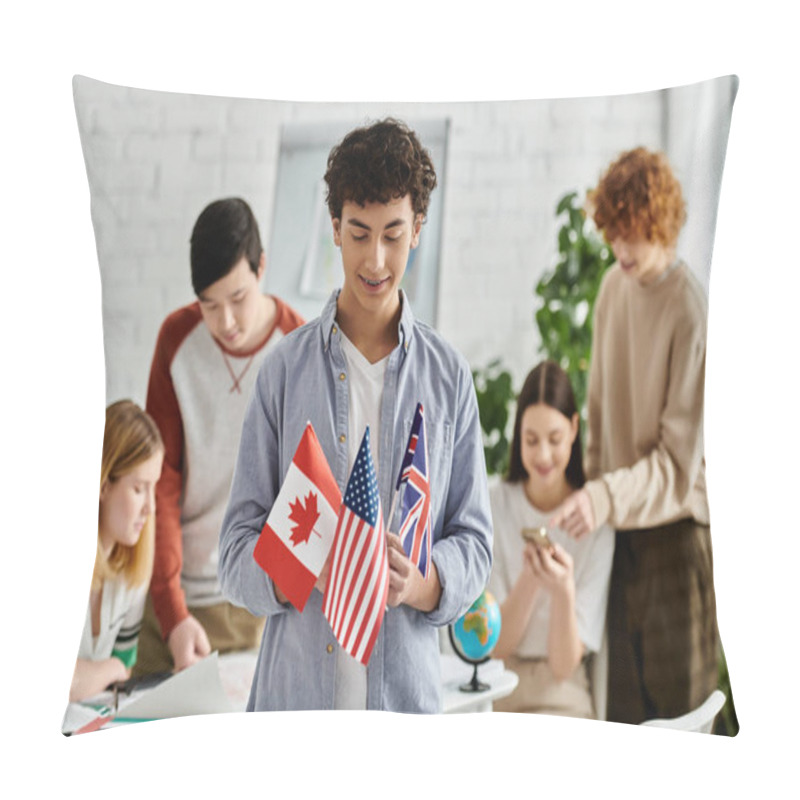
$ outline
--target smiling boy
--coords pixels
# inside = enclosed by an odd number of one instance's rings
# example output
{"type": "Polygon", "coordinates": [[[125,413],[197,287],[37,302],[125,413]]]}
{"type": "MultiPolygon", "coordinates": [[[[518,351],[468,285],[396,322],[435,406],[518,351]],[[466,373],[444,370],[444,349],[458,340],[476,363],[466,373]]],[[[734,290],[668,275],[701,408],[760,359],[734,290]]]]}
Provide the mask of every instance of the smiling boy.
{"type": "Polygon", "coordinates": [[[436,176],[432,162],[412,130],[390,118],[351,132],[331,151],[325,176],[335,244],[342,250],[343,286],[331,295],[320,317],[284,339],[263,362],[245,421],[231,495],[220,538],[220,581],[227,597],[267,620],[247,710],[374,709],[413,712],[441,711],[441,676],[438,628],[456,620],[483,591],[491,568],[492,536],[483,448],[474,388],[468,364],[435,330],[414,318],[401,284],[411,249],[417,247],[436,176]],[[386,522],[390,577],[387,612],[366,668],[340,648],[321,608],[328,573],[324,570],[302,613],[291,606],[253,558],[254,548],[308,420],[312,423],[340,490],[345,486],[366,426],[371,429],[370,443],[383,510],[387,513],[418,401],[424,404],[428,442],[433,543],[427,580],[406,557],[395,533],[400,512],[386,522]]]}
{"type": "Polygon", "coordinates": [[[214,201],[201,212],[192,230],[190,251],[191,281],[198,300],[168,315],[159,332],[150,374],[146,408],[158,425],[165,443],[164,467],[156,491],[156,550],[150,597],[142,635],[137,673],[186,668],[213,650],[226,651],[256,647],[264,622],[223,599],[217,579],[218,537],[230,485],[245,408],[260,364],[281,338],[304,322],[297,313],[278,298],[261,292],[260,285],[267,266],[254,214],[244,199],[230,198],[214,201]]]}

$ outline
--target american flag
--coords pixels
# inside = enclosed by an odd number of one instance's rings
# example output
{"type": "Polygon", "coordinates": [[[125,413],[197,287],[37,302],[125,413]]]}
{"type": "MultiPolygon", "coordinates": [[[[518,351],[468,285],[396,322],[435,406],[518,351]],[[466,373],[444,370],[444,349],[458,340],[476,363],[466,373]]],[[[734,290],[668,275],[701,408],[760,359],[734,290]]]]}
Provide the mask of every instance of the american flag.
{"type": "Polygon", "coordinates": [[[363,664],[367,664],[380,629],[385,611],[389,582],[388,559],[383,520],[375,470],[369,447],[369,428],[367,427],[347,485],[339,515],[333,547],[333,557],[323,602],[323,612],[330,625],[337,640],[344,650],[363,664]]]}
{"type": "Polygon", "coordinates": [[[409,558],[419,569],[423,576],[427,577],[431,546],[430,489],[428,470],[428,458],[425,429],[424,412],[422,404],[418,403],[411,429],[408,446],[403,461],[397,484],[397,489],[405,480],[405,485],[401,510],[401,521],[398,535],[403,545],[404,551],[409,558]]]}

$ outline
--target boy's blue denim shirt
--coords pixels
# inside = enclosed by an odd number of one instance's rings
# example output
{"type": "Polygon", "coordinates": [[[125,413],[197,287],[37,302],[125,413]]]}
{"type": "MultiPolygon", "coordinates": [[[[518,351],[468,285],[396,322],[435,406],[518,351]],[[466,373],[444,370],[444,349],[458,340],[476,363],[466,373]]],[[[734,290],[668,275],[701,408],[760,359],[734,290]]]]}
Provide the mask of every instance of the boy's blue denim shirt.
{"type": "MultiPolygon", "coordinates": [[[[267,618],[247,710],[322,710],[334,708],[336,653],[339,646],[322,611],[322,593],[314,589],[302,613],[277,601],[271,580],[253,558],[253,550],[307,423],[311,422],[342,493],[347,480],[348,387],[346,369],[336,317],[338,291],[333,292],[320,317],[287,335],[266,357],[260,369],[243,426],[229,502],[220,536],[219,575],[223,593],[231,602],[267,618]]],[[[382,506],[387,514],[418,401],[424,403],[429,452],[433,541],[431,556],[443,587],[438,607],[427,614],[403,605],[387,610],[367,668],[367,708],[406,712],[441,712],[441,675],[438,628],[458,620],[485,588],[492,565],[492,526],[481,430],[471,372],[465,359],[431,327],[414,319],[407,298],[403,295],[398,345],[391,353],[386,367],[380,423],[380,462],[376,465],[382,506]]],[[[399,507],[386,529],[398,531],[399,507]]]]}

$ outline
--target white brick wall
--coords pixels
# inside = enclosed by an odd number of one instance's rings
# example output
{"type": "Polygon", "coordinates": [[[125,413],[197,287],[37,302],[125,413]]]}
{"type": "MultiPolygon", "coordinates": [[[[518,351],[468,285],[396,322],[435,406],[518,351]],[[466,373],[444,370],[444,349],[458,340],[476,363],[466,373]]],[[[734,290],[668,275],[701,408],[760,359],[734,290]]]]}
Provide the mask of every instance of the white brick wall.
{"type": "Polygon", "coordinates": [[[353,126],[389,113],[405,119],[451,118],[444,192],[438,327],[477,367],[502,354],[518,386],[538,358],[539,337],[533,321],[535,284],[556,258],[555,204],[566,191],[590,188],[608,162],[623,150],[640,144],[667,149],[678,173],[688,182],[690,215],[682,241],[684,255],[706,284],[710,250],[707,232],[714,223],[721,165],[718,142],[728,131],[718,123],[729,87],[726,82],[627,96],[561,100],[434,104],[295,103],[184,95],[120,88],[81,78],[75,80],[76,109],[92,192],[92,210],[103,289],[107,401],[127,396],[143,404],[150,361],[158,327],[168,311],[193,299],[189,278],[188,241],[195,218],[206,204],[217,197],[240,195],[252,205],[268,252],[281,124],[285,122],[351,121],[353,126]]]}

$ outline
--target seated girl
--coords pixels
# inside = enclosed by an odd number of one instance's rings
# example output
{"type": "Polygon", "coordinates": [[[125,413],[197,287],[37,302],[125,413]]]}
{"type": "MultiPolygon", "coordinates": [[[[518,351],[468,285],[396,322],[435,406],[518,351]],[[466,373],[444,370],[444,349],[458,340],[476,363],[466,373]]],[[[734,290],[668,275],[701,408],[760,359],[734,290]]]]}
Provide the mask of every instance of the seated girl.
{"type": "Polygon", "coordinates": [[[494,526],[494,565],[488,589],[501,605],[502,623],[500,636],[493,654],[519,675],[519,684],[510,696],[494,703],[495,711],[516,711],[596,718],[587,668],[587,656],[600,648],[603,634],[614,545],[614,531],[606,525],[578,542],[559,528],[547,528],[549,520],[566,498],[584,483],[578,413],[569,377],[555,362],[543,361],[528,375],[518,398],[508,476],[489,488],[494,526]],[[523,531],[546,528],[549,543],[536,543],[523,537],[523,531]]]}
{"type": "Polygon", "coordinates": [[[154,489],[161,472],[164,447],[157,427],[149,416],[131,401],[122,400],[107,407],[102,457],[97,549],[87,614],[70,691],[70,702],[77,702],[97,694],[114,682],[126,680],[136,659],[138,637],[152,568],[154,548],[154,489]]]}

